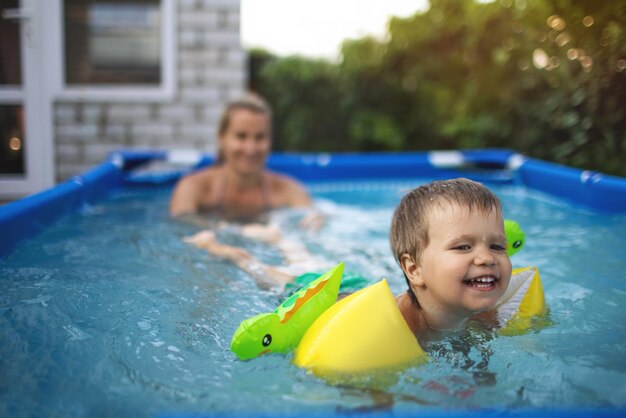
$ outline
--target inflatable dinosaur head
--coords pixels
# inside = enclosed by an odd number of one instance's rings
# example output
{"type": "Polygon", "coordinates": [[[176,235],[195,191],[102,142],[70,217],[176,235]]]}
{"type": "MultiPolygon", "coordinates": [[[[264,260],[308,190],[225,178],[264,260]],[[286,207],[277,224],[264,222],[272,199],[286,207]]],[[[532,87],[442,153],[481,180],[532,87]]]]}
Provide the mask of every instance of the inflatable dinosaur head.
{"type": "Polygon", "coordinates": [[[237,355],[242,360],[248,360],[273,351],[283,351],[276,348],[281,347],[282,333],[279,316],[274,312],[260,314],[247,319],[240,324],[233,336],[231,344],[231,351],[237,355]]]}
{"type": "Polygon", "coordinates": [[[509,257],[510,257],[520,251],[524,247],[525,241],[525,234],[524,232],[516,221],[505,219],[504,224],[505,233],[507,241],[507,253],[509,257]]]}

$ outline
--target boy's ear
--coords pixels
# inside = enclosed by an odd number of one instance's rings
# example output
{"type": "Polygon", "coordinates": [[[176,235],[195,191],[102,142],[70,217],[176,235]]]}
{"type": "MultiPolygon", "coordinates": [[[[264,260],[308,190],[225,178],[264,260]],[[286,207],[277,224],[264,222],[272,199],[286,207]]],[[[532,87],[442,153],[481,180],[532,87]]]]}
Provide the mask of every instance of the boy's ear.
{"type": "Polygon", "coordinates": [[[415,261],[414,257],[413,257],[408,254],[403,254],[400,260],[400,264],[407,278],[408,278],[412,285],[417,286],[423,286],[424,283],[422,277],[421,273],[421,269],[415,261]]]}

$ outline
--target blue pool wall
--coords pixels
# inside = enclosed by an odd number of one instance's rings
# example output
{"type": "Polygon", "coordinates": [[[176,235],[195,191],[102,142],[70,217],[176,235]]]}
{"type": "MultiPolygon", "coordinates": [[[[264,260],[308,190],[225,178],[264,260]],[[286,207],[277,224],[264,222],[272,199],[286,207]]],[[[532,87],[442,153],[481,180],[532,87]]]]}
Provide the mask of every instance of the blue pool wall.
{"type": "MultiPolygon", "coordinates": [[[[577,169],[527,157],[507,149],[479,149],[474,150],[389,153],[351,153],[335,154],[273,153],[268,160],[268,167],[272,170],[288,174],[306,183],[324,182],[430,178],[437,179],[465,177],[485,183],[517,184],[552,195],[572,204],[602,213],[626,213],[626,179],[597,172],[577,169]]],[[[139,187],[144,188],[170,186],[182,175],[214,163],[214,155],[195,152],[122,150],[111,154],[109,160],[82,175],[73,177],[53,188],[0,207],[0,227],[3,237],[0,241],[0,258],[7,257],[22,240],[35,236],[58,219],[105,197],[113,190],[123,187],[139,187]],[[154,162],[171,163],[172,169],[153,171],[143,169],[154,162]]]]}

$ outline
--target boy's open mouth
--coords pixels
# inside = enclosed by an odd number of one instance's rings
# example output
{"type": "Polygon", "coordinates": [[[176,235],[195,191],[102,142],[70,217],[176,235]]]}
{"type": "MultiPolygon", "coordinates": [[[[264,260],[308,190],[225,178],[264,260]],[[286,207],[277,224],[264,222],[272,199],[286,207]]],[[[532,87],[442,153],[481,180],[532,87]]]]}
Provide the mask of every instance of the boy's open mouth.
{"type": "Polygon", "coordinates": [[[482,276],[474,278],[465,279],[463,282],[466,286],[478,289],[487,290],[495,287],[495,285],[498,280],[495,276],[488,275],[482,276]]]}

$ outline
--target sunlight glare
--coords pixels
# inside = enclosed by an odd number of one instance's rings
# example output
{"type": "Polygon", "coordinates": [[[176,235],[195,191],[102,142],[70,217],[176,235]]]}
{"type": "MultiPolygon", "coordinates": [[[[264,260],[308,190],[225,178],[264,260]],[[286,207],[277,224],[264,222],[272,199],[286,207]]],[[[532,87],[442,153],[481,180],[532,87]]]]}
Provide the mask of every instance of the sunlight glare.
{"type": "Polygon", "coordinates": [[[320,0],[307,2],[286,0],[241,0],[241,33],[242,43],[245,48],[262,48],[278,55],[290,55],[294,54],[316,58],[337,59],[342,41],[346,39],[363,37],[367,35],[381,37],[385,34],[388,21],[391,16],[408,17],[419,11],[428,10],[428,0],[411,1],[401,0],[343,0],[338,2],[334,0],[320,0]]]}

